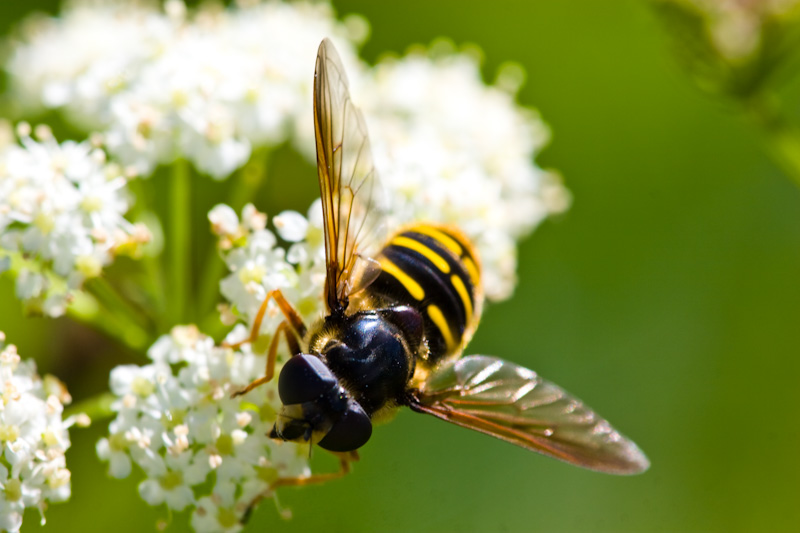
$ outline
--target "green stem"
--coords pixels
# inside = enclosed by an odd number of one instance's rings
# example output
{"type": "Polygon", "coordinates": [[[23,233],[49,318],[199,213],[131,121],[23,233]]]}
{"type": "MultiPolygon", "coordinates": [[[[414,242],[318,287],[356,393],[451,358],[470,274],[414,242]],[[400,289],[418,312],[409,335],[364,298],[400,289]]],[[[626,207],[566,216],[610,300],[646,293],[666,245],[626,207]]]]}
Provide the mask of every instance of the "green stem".
{"type": "Polygon", "coordinates": [[[141,260],[146,280],[145,284],[149,285],[149,292],[154,305],[156,328],[159,334],[165,333],[170,329],[171,324],[167,315],[167,301],[165,293],[164,273],[162,265],[157,256],[147,255],[141,260]]]}
{"type": "Polygon", "coordinates": [[[796,184],[800,187],[800,128],[791,122],[781,110],[779,103],[776,98],[767,95],[759,98],[755,98],[746,103],[746,108],[764,136],[765,144],[773,159],[796,184]]]}
{"type": "Polygon", "coordinates": [[[225,325],[221,322],[219,312],[215,310],[206,314],[198,323],[200,330],[205,334],[220,342],[229,331],[231,328],[225,325]]]}
{"type": "MultiPolygon", "coordinates": [[[[270,153],[266,148],[254,154],[250,161],[232,178],[234,184],[227,203],[239,214],[246,203],[252,200],[256,192],[261,186],[266,178],[270,153]]],[[[216,314],[215,303],[219,296],[219,283],[225,272],[225,264],[220,258],[216,243],[213,243],[210,248],[207,259],[204,264],[202,279],[199,289],[200,294],[198,299],[197,314],[198,320],[211,314],[216,314]]]]}
{"type": "Polygon", "coordinates": [[[88,293],[76,293],[75,298],[67,308],[67,314],[71,319],[100,331],[121,342],[137,353],[142,353],[152,343],[147,331],[134,322],[123,320],[109,310],[104,308],[98,300],[88,293]]]}
{"type": "Polygon", "coordinates": [[[68,407],[64,412],[64,418],[79,414],[84,414],[88,415],[93,423],[104,419],[111,418],[115,414],[111,407],[112,403],[118,398],[110,392],[104,392],[81,401],[68,407]]]}
{"type": "Polygon", "coordinates": [[[235,178],[234,188],[231,192],[228,204],[239,213],[246,203],[252,201],[256,191],[259,189],[264,182],[268,174],[268,168],[271,152],[268,148],[262,148],[255,152],[246,165],[240,169],[235,178]]]}
{"type": "Polygon", "coordinates": [[[219,295],[219,283],[224,273],[225,264],[219,256],[215,245],[213,245],[204,264],[204,269],[202,277],[202,283],[200,287],[199,304],[197,308],[198,313],[197,318],[202,317],[210,313],[216,313],[215,303],[219,295]]]}
{"type": "Polygon", "coordinates": [[[173,164],[170,185],[170,205],[169,224],[165,246],[169,252],[167,257],[169,263],[167,267],[169,284],[168,289],[169,294],[168,305],[170,311],[169,315],[173,324],[179,324],[186,320],[185,309],[192,307],[187,300],[190,296],[191,278],[190,258],[191,248],[190,195],[191,178],[189,163],[185,160],[179,159],[173,164]]]}
{"type": "Polygon", "coordinates": [[[149,325],[149,321],[146,315],[131,302],[122,296],[119,292],[106,278],[99,277],[88,280],[85,284],[85,288],[99,300],[105,308],[117,317],[124,317],[124,320],[135,324],[146,330],[149,325]]]}
{"type": "MultiPolygon", "coordinates": [[[[146,248],[143,255],[137,262],[142,268],[142,277],[140,282],[153,306],[151,310],[151,320],[157,324],[160,333],[164,333],[171,323],[166,315],[167,309],[163,264],[156,249],[157,244],[149,243],[146,248]]],[[[136,201],[133,209],[130,213],[134,221],[142,222],[159,232],[163,229],[163,225],[152,211],[155,203],[154,178],[146,179],[133,179],[129,183],[129,187],[136,201]]],[[[163,238],[159,235],[154,237],[163,247],[163,238]]]]}

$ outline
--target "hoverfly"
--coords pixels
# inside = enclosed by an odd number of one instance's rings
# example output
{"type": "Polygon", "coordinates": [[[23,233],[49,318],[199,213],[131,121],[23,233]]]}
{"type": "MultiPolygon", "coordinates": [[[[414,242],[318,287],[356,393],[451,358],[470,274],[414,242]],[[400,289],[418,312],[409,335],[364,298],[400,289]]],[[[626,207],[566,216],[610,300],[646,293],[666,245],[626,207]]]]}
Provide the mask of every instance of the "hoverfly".
{"type": "Polygon", "coordinates": [[[260,309],[250,337],[255,340],[268,300],[274,299],[285,316],[269,346],[266,374],[239,393],[246,392],[273,378],[279,337],[285,337],[292,355],[280,372],[278,388],[283,407],[269,436],[280,440],[316,444],[340,456],[341,471],[303,478],[279,479],[273,486],[315,483],[343,475],[372,434],[372,423],[403,406],[585,468],[613,474],[637,474],[647,469],[650,463],[639,448],[581,402],[557,386],[540,378],[535,372],[496,357],[481,355],[462,356],[462,347],[469,341],[478,323],[483,301],[479,260],[469,240],[453,226],[420,222],[398,230],[372,258],[366,248],[381,223],[382,212],[365,120],[350,98],[347,77],[333,44],[326,39],[319,45],[314,82],[314,114],[318,176],[322,202],[327,273],[323,292],[328,315],[308,328],[279,290],[270,292],[260,309]]]}

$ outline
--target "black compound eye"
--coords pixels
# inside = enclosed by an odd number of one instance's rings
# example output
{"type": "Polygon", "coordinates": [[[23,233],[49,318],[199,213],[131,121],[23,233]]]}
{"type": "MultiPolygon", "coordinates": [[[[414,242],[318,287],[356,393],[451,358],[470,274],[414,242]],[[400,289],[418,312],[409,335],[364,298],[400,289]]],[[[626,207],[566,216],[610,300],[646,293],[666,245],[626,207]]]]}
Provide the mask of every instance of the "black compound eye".
{"type": "Polygon", "coordinates": [[[345,452],[355,450],[364,445],[370,438],[372,431],[372,427],[370,419],[358,403],[353,401],[349,401],[347,409],[326,435],[317,445],[327,450],[337,452],[345,452]]]}
{"type": "Polygon", "coordinates": [[[303,403],[311,401],[328,391],[337,384],[337,380],[325,364],[316,356],[305,354],[299,354],[288,360],[281,371],[278,384],[279,395],[283,404],[287,405],[303,403]]]}

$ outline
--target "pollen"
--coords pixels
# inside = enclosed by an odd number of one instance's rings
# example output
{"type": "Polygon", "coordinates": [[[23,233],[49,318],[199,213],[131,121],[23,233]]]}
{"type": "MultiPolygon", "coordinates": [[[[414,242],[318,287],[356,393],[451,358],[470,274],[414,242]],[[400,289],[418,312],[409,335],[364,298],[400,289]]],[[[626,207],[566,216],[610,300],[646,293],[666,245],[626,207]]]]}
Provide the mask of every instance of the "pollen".
{"type": "Polygon", "coordinates": [[[91,213],[99,211],[103,208],[103,201],[100,197],[92,195],[87,196],[81,201],[80,205],[80,209],[87,213],[91,213]]]}
{"type": "Polygon", "coordinates": [[[267,273],[264,267],[259,265],[251,265],[240,270],[239,274],[239,278],[242,284],[246,285],[251,282],[260,284],[267,273]]]}
{"type": "Polygon", "coordinates": [[[76,270],[82,274],[87,278],[93,278],[99,276],[102,271],[102,264],[96,257],[89,255],[82,256],[78,256],[75,262],[76,270]]]}
{"type": "Polygon", "coordinates": [[[20,435],[20,431],[18,426],[11,424],[7,425],[3,424],[5,425],[0,425],[0,441],[7,442],[13,442],[17,440],[20,435]]]}
{"type": "Polygon", "coordinates": [[[155,388],[155,384],[141,376],[137,376],[133,381],[131,385],[131,389],[134,393],[140,397],[145,398],[149,396],[154,392],[155,388]]]}
{"type": "Polygon", "coordinates": [[[179,471],[169,471],[165,475],[161,477],[159,481],[162,488],[166,490],[171,490],[176,488],[183,484],[183,474],[179,471]]]}
{"type": "Polygon", "coordinates": [[[40,213],[36,215],[33,221],[33,225],[37,227],[43,235],[47,235],[52,232],[55,226],[55,221],[52,217],[45,213],[40,213]]]}

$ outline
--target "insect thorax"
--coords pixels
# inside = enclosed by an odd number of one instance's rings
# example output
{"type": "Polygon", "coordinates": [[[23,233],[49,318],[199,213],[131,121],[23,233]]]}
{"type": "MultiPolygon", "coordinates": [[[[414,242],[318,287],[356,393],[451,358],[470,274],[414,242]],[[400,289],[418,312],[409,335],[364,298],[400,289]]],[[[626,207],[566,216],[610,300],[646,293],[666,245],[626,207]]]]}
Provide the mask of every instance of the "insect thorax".
{"type": "Polygon", "coordinates": [[[407,385],[414,373],[416,357],[422,343],[422,319],[415,310],[403,306],[380,309],[368,309],[345,315],[332,315],[327,317],[309,338],[308,344],[310,352],[318,355],[349,393],[363,408],[371,416],[383,409],[394,407],[403,396],[407,385]]]}

